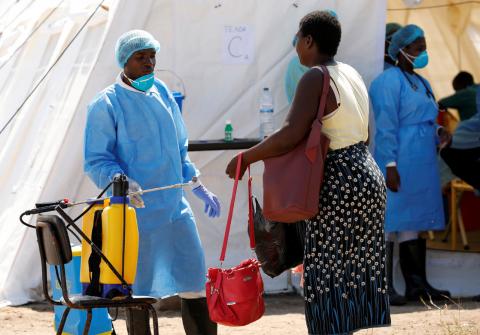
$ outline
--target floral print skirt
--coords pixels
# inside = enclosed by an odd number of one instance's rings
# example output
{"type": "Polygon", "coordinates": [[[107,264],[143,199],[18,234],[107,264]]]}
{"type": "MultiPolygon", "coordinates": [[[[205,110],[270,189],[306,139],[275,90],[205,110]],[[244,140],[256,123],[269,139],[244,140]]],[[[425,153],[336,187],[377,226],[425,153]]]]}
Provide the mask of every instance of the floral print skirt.
{"type": "Polygon", "coordinates": [[[320,197],[319,214],[306,222],[304,266],[304,294],[307,326],[310,334],[348,334],[358,329],[390,325],[390,315],[386,280],[385,257],[384,220],[386,193],[384,178],[364,143],[359,143],[348,147],[329,152],[325,165],[325,174],[320,197]]]}

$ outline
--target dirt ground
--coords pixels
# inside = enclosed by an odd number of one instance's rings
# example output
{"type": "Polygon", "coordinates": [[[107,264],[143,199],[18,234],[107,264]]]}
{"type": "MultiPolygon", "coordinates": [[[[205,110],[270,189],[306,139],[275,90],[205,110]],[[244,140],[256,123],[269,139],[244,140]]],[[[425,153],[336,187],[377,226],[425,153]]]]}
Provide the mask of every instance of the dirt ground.
{"type": "MultiPolygon", "coordinates": [[[[363,330],[355,333],[356,335],[385,334],[410,334],[421,335],[425,334],[438,335],[444,334],[449,335],[459,334],[463,335],[472,334],[480,334],[480,303],[457,300],[447,305],[438,306],[419,304],[402,307],[392,307],[392,327],[363,330]]],[[[244,327],[235,328],[219,326],[219,334],[229,334],[288,335],[307,334],[303,312],[303,301],[300,296],[292,295],[275,295],[266,297],[266,313],[261,319],[254,323],[244,327]]],[[[4,335],[21,334],[34,334],[39,335],[54,334],[52,327],[53,313],[51,306],[46,303],[36,303],[17,307],[8,307],[0,309],[0,334],[4,335]]],[[[177,335],[184,334],[179,311],[159,311],[159,326],[160,334],[177,335]]],[[[117,334],[127,334],[124,320],[122,316],[114,323],[117,334]]]]}

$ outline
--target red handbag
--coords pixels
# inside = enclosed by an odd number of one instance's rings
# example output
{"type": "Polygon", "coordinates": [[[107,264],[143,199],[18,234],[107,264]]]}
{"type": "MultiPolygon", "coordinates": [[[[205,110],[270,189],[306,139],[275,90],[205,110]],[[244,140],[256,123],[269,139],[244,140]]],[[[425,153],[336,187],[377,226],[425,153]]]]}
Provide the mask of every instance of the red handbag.
{"type": "Polygon", "coordinates": [[[327,154],[330,141],[321,131],[322,123],[330,81],[329,71],[325,66],[321,66],[323,74],[323,88],[317,116],[312,124],[309,136],[305,139],[293,150],[280,156],[264,159],[263,187],[264,191],[263,204],[263,216],[271,221],[291,223],[311,218],[318,213],[319,198],[324,171],[324,162],[327,154]]]}
{"type": "MultiPolygon", "coordinates": [[[[218,268],[209,268],[208,271],[206,287],[207,303],[211,320],[217,323],[228,326],[243,326],[258,320],[264,313],[265,309],[263,297],[264,288],[262,278],[260,272],[260,264],[258,260],[253,257],[242,262],[237,266],[228,269],[218,268]]],[[[238,154],[237,168],[223,244],[220,259],[221,265],[225,258],[226,250],[233,214],[235,200],[239,177],[242,154],[238,154]]],[[[248,222],[249,226],[250,248],[254,251],[255,245],[253,226],[253,208],[252,201],[250,169],[249,170],[248,190],[249,194],[249,213],[248,222]]]]}

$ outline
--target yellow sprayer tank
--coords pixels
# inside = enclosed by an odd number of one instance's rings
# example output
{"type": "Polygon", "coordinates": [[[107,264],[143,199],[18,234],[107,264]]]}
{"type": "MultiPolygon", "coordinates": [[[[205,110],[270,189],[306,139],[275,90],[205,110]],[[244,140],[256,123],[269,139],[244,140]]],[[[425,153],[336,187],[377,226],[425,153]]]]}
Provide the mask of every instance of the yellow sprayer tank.
{"type": "MultiPolygon", "coordinates": [[[[102,217],[102,252],[112,264],[129,285],[133,284],[135,280],[138,256],[139,236],[135,210],[128,205],[128,199],[121,196],[114,196],[110,198],[110,205],[103,210],[102,217]],[[127,199],[127,203],[124,209],[124,199],[127,199]],[[122,242],[125,236],[125,243],[122,242]],[[124,220],[124,211],[126,215],[124,220]]],[[[121,282],[105,262],[102,260],[100,264],[100,283],[104,285],[121,284],[121,282]]]]}
{"type": "MultiPolygon", "coordinates": [[[[89,204],[94,206],[83,216],[82,221],[82,230],[89,239],[92,239],[92,228],[93,228],[95,212],[98,211],[103,211],[105,205],[103,200],[94,200],[89,204]]],[[[81,261],[80,282],[86,284],[90,283],[89,262],[89,258],[91,254],[91,246],[86,240],[82,239],[81,257],[81,261]]]]}

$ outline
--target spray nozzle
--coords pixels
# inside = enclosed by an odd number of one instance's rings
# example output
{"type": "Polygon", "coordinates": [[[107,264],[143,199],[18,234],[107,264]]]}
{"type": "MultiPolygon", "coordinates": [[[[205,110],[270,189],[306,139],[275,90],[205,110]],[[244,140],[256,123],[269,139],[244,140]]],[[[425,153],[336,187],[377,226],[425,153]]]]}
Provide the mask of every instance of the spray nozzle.
{"type": "Polygon", "coordinates": [[[114,177],[113,182],[113,196],[123,197],[128,195],[128,191],[129,187],[128,179],[125,174],[121,174],[119,175],[114,177]]]}

